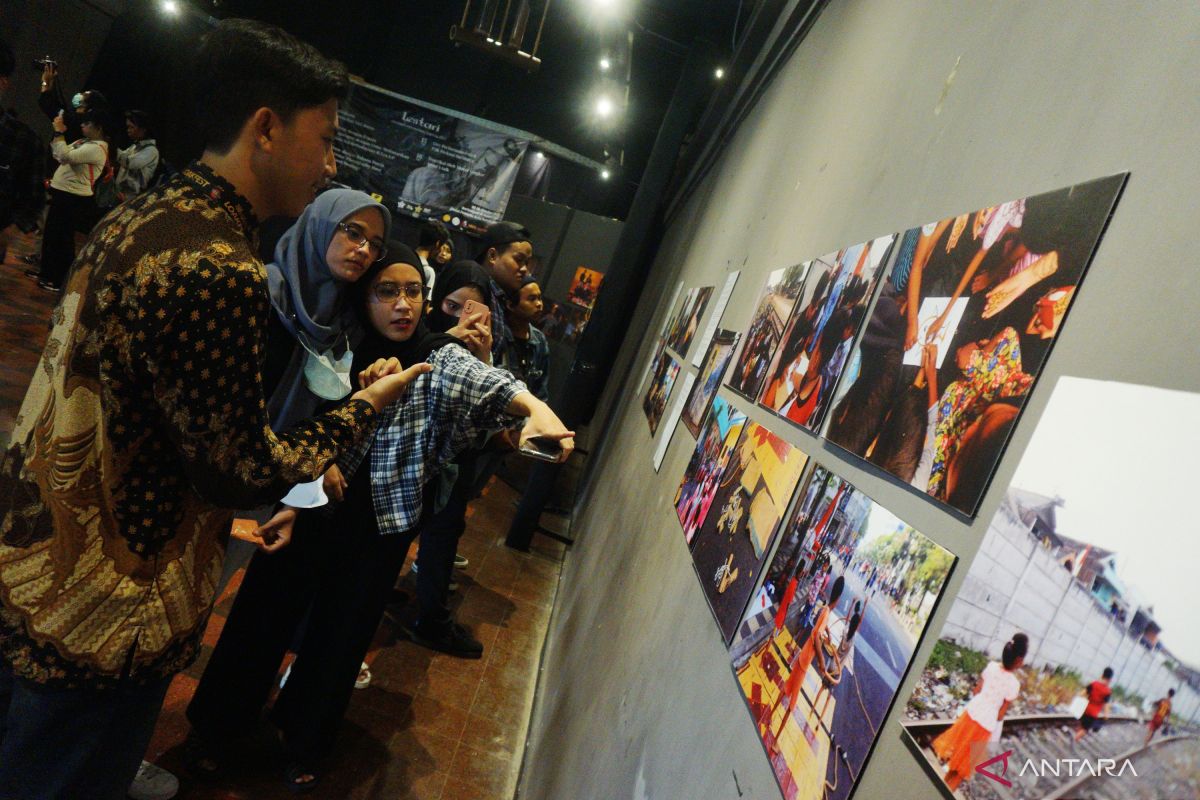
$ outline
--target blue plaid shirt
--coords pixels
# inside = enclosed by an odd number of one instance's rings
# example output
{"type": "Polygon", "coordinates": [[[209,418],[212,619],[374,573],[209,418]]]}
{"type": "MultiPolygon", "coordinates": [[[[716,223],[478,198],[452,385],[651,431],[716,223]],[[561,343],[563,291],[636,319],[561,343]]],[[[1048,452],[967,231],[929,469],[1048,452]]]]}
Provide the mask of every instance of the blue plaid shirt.
{"type": "Polygon", "coordinates": [[[477,443],[481,437],[521,423],[522,418],[507,413],[505,409],[526,386],[504,370],[487,366],[457,344],[438,348],[428,360],[434,369],[413,382],[401,399],[382,410],[374,436],[369,437],[340,459],[339,466],[348,482],[370,452],[370,477],[375,511],[381,535],[404,533],[417,525],[422,514],[425,485],[457,455],[477,443]]]}

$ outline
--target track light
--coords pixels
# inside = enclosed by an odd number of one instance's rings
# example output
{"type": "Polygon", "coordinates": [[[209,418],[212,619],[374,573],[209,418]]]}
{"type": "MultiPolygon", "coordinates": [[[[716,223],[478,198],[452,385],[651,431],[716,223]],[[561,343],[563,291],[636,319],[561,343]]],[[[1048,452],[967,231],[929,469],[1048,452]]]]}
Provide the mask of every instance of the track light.
{"type": "Polygon", "coordinates": [[[611,65],[611,60],[607,57],[602,57],[599,61],[599,67],[602,71],[606,71],[610,69],[611,65]]]}
{"type": "Polygon", "coordinates": [[[611,171],[607,168],[602,168],[599,174],[601,179],[605,181],[609,180],[611,176],[611,171]]]}
{"type": "Polygon", "coordinates": [[[172,15],[177,15],[180,9],[177,0],[162,0],[161,5],[162,12],[172,15]]]}
{"type": "Polygon", "coordinates": [[[725,71],[723,67],[718,66],[715,70],[714,73],[716,79],[719,80],[723,79],[724,75],[725,75],[725,71]]]}
{"type": "Polygon", "coordinates": [[[602,96],[596,101],[595,108],[595,112],[599,118],[607,118],[611,116],[615,109],[613,101],[608,96],[602,96]]]}

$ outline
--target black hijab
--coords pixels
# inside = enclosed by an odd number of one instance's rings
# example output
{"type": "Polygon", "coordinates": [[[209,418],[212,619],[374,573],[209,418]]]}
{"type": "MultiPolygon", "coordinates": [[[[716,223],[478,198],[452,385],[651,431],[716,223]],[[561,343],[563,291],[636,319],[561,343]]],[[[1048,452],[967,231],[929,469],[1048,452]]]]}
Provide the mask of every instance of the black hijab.
{"type": "Polygon", "coordinates": [[[453,327],[458,323],[458,319],[442,311],[442,303],[448,295],[465,286],[473,286],[479,290],[483,299],[483,303],[487,306],[490,289],[490,277],[484,268],[474,261],[462,260],[453,263],[442,270],[435,283],[431,303],[431,310],[428,320],[428,327],[435,331],[443,332],[453,327]]]}
{"type": "Polygon", "coordinates": [[[372,265],[362,277],[352,285],[353,308],[359,319],[365,332],[364,338],[354,351],[351,377],[356,389],[360,388],[358,382],[358,373],[380,358],[397,358],[405,368],[426,361],[434,351],[448,344],[464,345],[452,335],[430,331],[423,317],[423,304],[419,311],[414,332],[406,342],[395,342],[383,336],[372,326],[367,309],[370,303],[374,301],[370,288],[381,271],[394,264],[400,263],[412,266],[424,287],[424,271],[419,257],[409,246],[390,240],[387,244],[387,255],[372,265]]]}

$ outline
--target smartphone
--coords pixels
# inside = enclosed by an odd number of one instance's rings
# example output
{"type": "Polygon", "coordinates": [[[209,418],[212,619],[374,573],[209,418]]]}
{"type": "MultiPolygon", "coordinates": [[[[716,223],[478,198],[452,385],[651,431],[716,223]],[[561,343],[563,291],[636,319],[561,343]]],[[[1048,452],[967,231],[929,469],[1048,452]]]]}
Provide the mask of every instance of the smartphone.
{"type": "Polygon", "coordinates": [[[561,443],[557,440],[546,437],[533,437],[519,447],[519,451],[522,455],[547,462],[557,462],[561,457],[563,451],[561,443]]]}
{"type": "Polygon", "coordinates": [[[462,315],[465,317],[477,312],[482,312],[483,316],[481,321],[490,326],[490,307],[484,304],[472,300],[468,300],[463,306],[462,315]]]}

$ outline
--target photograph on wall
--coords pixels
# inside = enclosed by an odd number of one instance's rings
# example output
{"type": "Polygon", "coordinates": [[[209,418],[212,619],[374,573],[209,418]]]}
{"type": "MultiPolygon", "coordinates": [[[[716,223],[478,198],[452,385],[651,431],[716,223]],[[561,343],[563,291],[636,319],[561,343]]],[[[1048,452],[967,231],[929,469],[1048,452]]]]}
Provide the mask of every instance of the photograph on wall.
{"type": "Polygon", "coordinates": [[[819,429],[847,360],[853,343],[878,285],[878,279],[896,236],[892,234],[831,253],[810,263],[801,296],[768,369],[758,402],[787,420],[812,431],[819,429]]]}
{"type": "Polygon", "coordinates": [[[659,356],[652,373],[651,380],[642,404],[644,412],[648,420],[651,436],[655,434],[664,412],[666,404],[680,369],[680,363],[664,350],[659,356]]]}
{"type": "Polygon", "coordinates": [[[562,303],[546,298],[542,317],[536,324],[547,338],[569,344],[577,343],[590,318],[590,309],[581,307],[572,303],[562,303]]]}
{"type": "Polygon", "coordinates": [[[967,515],[974,515],[1025,403],[1073,301],[1128,174],[1119,174],[948,218],[905,233],[832,407],[826,438],[940,502],[967,515]],[[920,318],[942,308],[928,325],[920,318]]]}
{"type": "Polygon", "coordinates": [[[752,401],[758,399],[770,363],[804,285],[809,262],[770,272],[754,307],[754,312],[735,356],[726,384],[732,390],[752,401]]]}
{"type": "Polygon", "coordinates": [[[1173,501],[1193,496],[1200,467],[1200,426],[1184,422],[1200,419],[1200,394],[1066,376],[1059,380],[948,615],[906,707],[903,726],[911,748],[946,795],[965,799],[1071,797],[1197,797],[1196,729],[1200,724],[1200,628],[1195,624],[1196,564],[1200,562],[1200,538],[1190,515],[1173,501]],[[1120,419],[1138,419],[1136,437],[1104,435],[1120,419]]]}
{"type": "Polygon", "coordinates": [[[720,473],[708,511],[691,542],[693,562],[706,597],[726,643],[732,638],[748,601],[755,588],[808,458],[806,454],[757,423],[749,423],[725,469],[720,473]]]}
{"type": "Polygon", "coordinates": [[[757,596],[741,622],[730,651],[733,670],[784,797],[790,800],[846,800],[854,790],[956,560],[954,555],[896,517],[839,476],[816,465],[788,521],[757,596]]]}
{"type": "Polygon", "coordinates": [[[711,286],[691,288],[685,297],[682,305],[667,332],[667,345],[675,350],[681,357],[685,357],[715,288],[711,286]]]}
{"type": "Polygon", "coordinates": [[[688,464],[676,494],[674,503],[686,540],[689,545],[705,520],[724,475],[728,471],[747,418],[722,398],[718,396],[712,400],[711,411],[705,419],[704,428],[698,437],[694,453],[688,464]]]}
{"type": "Polygon", "coordinates": [[[581,266],[577,268],[571,284],[568,290],[567,298],[569,302],[587,309],[590,311],[593,307],[604,277],[604,273],[581,266]]]}
{"type": "Polygon", "coordinates": [[[719,330],[713,337],[701,366],[696,383],[684,409],[683,422],[694,438],[699,435],[704,418],[716,394],[740,334],[732,331],[719,330]]]}

